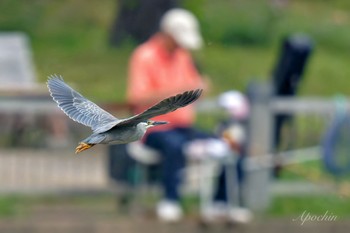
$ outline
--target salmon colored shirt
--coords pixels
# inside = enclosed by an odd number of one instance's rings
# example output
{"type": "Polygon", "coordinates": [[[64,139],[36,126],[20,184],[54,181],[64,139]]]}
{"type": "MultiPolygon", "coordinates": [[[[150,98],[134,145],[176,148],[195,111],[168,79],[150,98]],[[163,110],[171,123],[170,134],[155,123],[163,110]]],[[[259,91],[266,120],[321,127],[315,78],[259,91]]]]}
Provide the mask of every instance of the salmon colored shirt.
{"type": "MultiPolygon", "coordinates": [[[[163,44],[163,40],[157,34],[138,47],[134,52],[131,58],[129,70],[129,76],[127,94],[127,99],[135,108],[135,112],[138,113],[144,110],[163,99],[186,91],[203,87],[203,82],[195,67],[192,59],[189,53],[182,48],[178,48],[171,54],[167,51],[163,44]],[[153,103],[148,102],[155,94],[160,97],[157,101],[153,103]]],[[[195,113],[193,104],[167,114],[155,117],[151,120],[160,121],[168,121],[168,124],[151,128],[153,131],[158,130],[163,130],[178,127],[186,127],[192,125],[195,119],[195,113]]]]}

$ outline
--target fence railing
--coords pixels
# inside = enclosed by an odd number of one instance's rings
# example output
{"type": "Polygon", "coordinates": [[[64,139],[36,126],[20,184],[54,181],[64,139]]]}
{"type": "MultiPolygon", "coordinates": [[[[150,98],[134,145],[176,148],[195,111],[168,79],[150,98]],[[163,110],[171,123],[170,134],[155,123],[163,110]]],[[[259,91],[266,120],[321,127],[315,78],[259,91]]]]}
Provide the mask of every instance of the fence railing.
{"type": "Polygon", "coordinates": [[[15,150],[11,151],[7,150],[0,150],[0,192],[4,193],[13,192],[31,193],[40,192],[54,192],[96,190],[107,190],[109,181],[106,170],[106,153],[102,152],[94,156],[92,152],[77,156],[74,153],[60,150],[15,150]]]}
{"type": "MultiPolygon", "coordinates": [[[[266,155],[274,154],[273,141],[274,139],[275,125],[273,121],[276,114],[307,115],[321,115],[329,117],[337,113],[337,111],[348,111],[350,108],[350,102],[344,99],[341,103],[328,98],[308,97],[283,98],[273,96],[273,91],[272,86],[268,83],[255,83],[252,87],[250,95],[251,111],[249,123],[248,155],[252,160],[261,161],[265,164],[264,157],[267,158],[266,155]]],[[[264,209],[268,206],[270,198],[271,170],[273,164],[270,166],[259,166],[252,172],[248,172],[245,181],[245,194],[246,204],[253,209],[264,209]]]]}

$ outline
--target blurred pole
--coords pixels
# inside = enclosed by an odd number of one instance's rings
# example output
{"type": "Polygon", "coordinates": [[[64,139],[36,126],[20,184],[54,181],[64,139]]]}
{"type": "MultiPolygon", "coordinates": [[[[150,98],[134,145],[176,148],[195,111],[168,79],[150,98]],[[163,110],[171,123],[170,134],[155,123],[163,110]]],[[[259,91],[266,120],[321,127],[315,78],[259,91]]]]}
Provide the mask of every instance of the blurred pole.
{"type": "Polygon", "coordinates": [[[256,163],[264,163],[266,159],[265,156],[271,153],[273,144],[272,137],[273,128],[272,119],[272,113],[269,108],[271,98],[273,91],[271,84],[267,83],[260,83],[256,82],[249,85],[247,95],[250,101],[251,106],[251,110],[248,128],[248,137],[247,158],[245,164],[245,181],[242,188],[244,203],[249,209],[260,211],[265,209],[268,207],[270,198],[269,189],[271,174],[271,166],[256,166],[260,169],[250,169],[251,165],[256,165],[256,163]]]}

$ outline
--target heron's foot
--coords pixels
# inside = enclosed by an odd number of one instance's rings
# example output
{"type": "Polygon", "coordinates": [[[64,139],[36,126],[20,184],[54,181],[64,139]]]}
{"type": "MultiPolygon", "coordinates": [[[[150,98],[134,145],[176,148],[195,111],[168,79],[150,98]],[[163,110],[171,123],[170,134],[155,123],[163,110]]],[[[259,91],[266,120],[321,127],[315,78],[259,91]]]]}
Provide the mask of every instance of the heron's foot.
{"type": "Polygon", "coordinates": [[[76,148],[75,152],[76,154],[88,149],[92,147],[93,146],[95,145],[93,144],[89,144],[82,142],[80,142],[78,146],[76,148]]]}

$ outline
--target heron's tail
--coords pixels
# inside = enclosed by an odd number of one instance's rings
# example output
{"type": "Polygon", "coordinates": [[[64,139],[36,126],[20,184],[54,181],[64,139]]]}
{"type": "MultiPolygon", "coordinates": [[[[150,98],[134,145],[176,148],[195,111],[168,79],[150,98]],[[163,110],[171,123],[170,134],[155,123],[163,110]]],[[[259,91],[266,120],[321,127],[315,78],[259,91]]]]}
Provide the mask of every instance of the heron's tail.
{"type": "Polygon", "coordinates": [[[75,152],[76,154],[88,149],[95,145],[96,144],[89,144],[84,142],[80,142],[78,146],[76,148],[75,152]]]}

